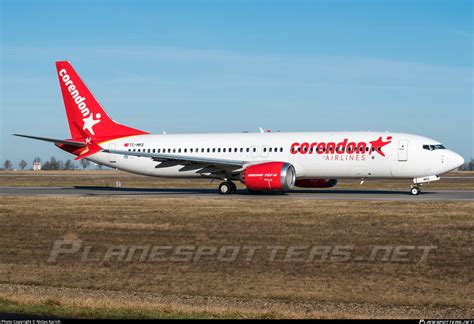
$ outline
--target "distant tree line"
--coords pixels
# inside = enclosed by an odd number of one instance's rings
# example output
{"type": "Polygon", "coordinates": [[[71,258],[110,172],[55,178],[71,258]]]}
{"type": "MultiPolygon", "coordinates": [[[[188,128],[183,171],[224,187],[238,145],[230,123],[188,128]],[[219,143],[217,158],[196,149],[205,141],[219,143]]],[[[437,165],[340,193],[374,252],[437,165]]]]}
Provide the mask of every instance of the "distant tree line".
{"type": "Polygon", "coordinates": [[[474,171],[474,160],[472,157],[470,162],[468,162],[464,163],[459,169],[461,171],[474,171]]]}
{"type": "Polygon", "coordinates": [[[42,170],[73,170],[77,168],[71,160],[67,160],[66,162],[61,161],[63,160],[58,160],[54,157],[51,157],[49,161],[44,162],[42,165],[42,170]]]}
{"type": "MultiPolygon", "coordinates": [[[[75,170],[79,168],[74,162],[69,159],[64,162],[57,159],[53,156],[47,161],[41,163],[41,158],[37,157],[34,158],[32,165],[39,163],[41,164],[41,169],[44,170],[75,170]]],[[[3,164],[3,170],[13,170],[13,163],[7,159],[3,164]]],[[[82,159],[80,162],[80,166],[84,169],[88,168],[92,163],[86,159],[82,159]]],[[[19,167],[22,171],[26,168],[28,164],[25,160],[21,160],[18,164],[19,167]]],[[[98,169],[102,169],[102,165],[97,165],[98,169]]]]}

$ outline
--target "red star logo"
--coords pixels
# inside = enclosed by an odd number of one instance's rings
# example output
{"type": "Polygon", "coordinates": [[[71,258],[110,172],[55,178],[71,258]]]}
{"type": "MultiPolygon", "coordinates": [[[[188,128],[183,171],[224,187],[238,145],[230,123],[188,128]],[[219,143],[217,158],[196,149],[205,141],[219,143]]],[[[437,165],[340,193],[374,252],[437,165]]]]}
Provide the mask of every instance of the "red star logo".
{"type": "Polygon", "coordinates": [[[387,140],[389,141],[385,142],[383,141],[381,135],[377,140],[368,142],[372,145],[370,151],[369,150],[369,155],[374,151],[378,152],[380,155],[385,157],[385,155],[382,150],[383,147],[391,142],[392,137],[390,136],[387,137],[387,140]]]}

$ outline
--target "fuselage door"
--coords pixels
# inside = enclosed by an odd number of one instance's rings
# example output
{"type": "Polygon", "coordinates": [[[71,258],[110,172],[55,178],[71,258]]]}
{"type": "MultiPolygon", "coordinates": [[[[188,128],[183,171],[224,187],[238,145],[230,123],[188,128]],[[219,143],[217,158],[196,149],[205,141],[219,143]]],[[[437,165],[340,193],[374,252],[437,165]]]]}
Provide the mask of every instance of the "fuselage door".
{"type": "Polygon", "coordinates": [[[398,161],[407,161],[408,157],[408,140],[401,140],[399,141],[398,150],[398,161]]]}
{"type": "MultiPolygon", "coordinates": [[[[116,155],[114,154],[110,154],[109,152],[109,162],[112,163],[116,163],[116,155]]],[[[116,144],[114,143],[110,143],[109,145],[109,149],[111,150],[115,150],[116,148],[116,144]]]]}

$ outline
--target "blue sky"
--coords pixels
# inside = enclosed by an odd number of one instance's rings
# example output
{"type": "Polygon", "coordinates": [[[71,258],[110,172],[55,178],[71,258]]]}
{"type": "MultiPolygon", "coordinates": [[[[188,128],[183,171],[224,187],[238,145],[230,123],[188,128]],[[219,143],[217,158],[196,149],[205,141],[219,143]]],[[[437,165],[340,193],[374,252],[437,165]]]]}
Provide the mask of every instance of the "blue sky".
{"type": "Polygon", "coordinates": [[[437,139],[470,160],[473,150],[473,1],[389,1],[274,1],[6,1],[1,2],[1,61],[0,162],[10,158],[16,165],[23,158],[30,164],[35,155],[47,160],[52,155],[64,159],[72,157],[49,144],[11,137],[13,132],[63,138],[69,135],[54,64],[58,60],[69,60],[111,116],[122,123],[151,132],[238,132],[244,130],[256,131],[260,126],[266,129],[286,131],[365,130],[386,130],[415,133],[437,139]]]}

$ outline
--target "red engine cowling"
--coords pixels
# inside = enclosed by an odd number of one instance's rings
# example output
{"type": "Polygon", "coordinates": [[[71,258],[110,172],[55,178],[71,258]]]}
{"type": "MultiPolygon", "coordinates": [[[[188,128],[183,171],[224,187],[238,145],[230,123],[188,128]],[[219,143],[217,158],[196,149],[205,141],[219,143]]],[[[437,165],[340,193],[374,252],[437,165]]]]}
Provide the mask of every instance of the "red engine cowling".
{"type": "Polygon", "coordinates": [[[249,166],[245,169],[242,175],[242,181],[248,189],[257,191],[262,190],[277,190],[286,191],[292,189],[294,186],[296,177],[296,173],[294,168],[291,164],[283,162],[268,162],[249,166]]]}
{"type": "Polygon", "coordinates": [[[336,186],[337,182],[337,179],[299,179],[301,180],[296,180],[295,185],[295,186],[303,188],[328,188],[336,186]]]}

